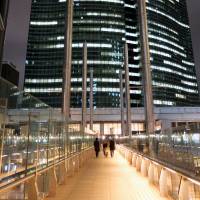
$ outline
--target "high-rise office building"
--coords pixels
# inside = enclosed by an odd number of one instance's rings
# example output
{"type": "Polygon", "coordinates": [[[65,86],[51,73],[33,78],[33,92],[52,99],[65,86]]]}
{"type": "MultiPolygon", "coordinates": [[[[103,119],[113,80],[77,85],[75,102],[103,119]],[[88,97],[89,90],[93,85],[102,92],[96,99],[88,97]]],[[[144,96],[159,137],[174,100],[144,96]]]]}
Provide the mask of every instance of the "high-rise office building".
{"type": "Polygon", "coordinates": [[[60,0],[33,0],[32,3],[30,21],[28,41],[27,54],[25,72],[25,84],[24,82],[25,91],[29,92],[43,101],[50,105],[54,107],[61,107],[62,103],[62,89],[64,57],[64,51],[65,29],[66,6],[66,2],[64,3],[60,0]]]}
{"type": "Polygon", "coordinates": [[[87,54],[88,73],[92,68],[94,72],[94,106],[99,107],[119,107],[120,104],[119,99],[119,70],[122,66],[123,62],[123,48],[125,37],[124,7],[123,6],[124,2],[120,0],[108,1],[78,1],[74,0],[74,7],[73,29],[72,60],[72,107],[81,107],[82,78],[82,52],[83,42],[87,40],[88,56],[87,54]]]}
{"type": "MultiPolygon", "coordinates": [[[[122,67],[124,62],[124,43],[127,42],[128,46],[130,79],[131,93],[131,102],[132,106],[143,106],[143,91],[142,87],[143,79],[141,59],[140,22],[138,7],[138,0],[74,0],[73,15],[72,65],[71,92],[71,103],[72,107],[81,107],[82,76],[83,54],[83,43],[87,42],[88,53],[87,57],[88,73],[88,79],[90,70],[94,69],[94,105],[97,107],[119,107],[120,103],[119,75],[119,71],[122,67]]],[[[148,0],[146,4],[150,61],[152,72],[152,80],[154,104],[160,106],[186,106],[198,104],[198,94],[196,76],[192,48],[190,30],[188,20],[186,2],[185,0],[179,1],[174,0],[168,1],[148,0]]],[[[25,80],[25,91],[29,92],[38,97],[50,105],[56,107],[62,107],[62,102],[63,67],[65,59],[65,52],[64,48],[65,44],[66,16],[67,4],[66,0],[33,0],[32,5],[26,65],[25,80]]],[[[89,92],[89,78],[88,80],[88,94],[89,92]]]]}
{"type": "Polygon", "coordinates": [[[149,0],[146,4],[148,29],[148,35],[150,55],[150,60],[152,72],[152,79],[154,103],[156,105],[181,106],[198,105],[198,90],[196,74],[194,62],[190,28],[188,18],[186,0],[176,1],[178,0],[163,1],[153,0],[149,0]]]}

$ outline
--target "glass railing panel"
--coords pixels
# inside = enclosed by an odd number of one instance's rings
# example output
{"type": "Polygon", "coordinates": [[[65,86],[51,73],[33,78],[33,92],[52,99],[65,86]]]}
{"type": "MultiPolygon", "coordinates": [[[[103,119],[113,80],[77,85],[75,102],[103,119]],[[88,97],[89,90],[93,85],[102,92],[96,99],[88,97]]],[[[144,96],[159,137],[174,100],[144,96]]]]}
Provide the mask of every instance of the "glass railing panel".
{"type": "Polygon", "coordinates": [[[170,129],[165,131],[164,133],[148,135],[143,134],[133,135],[130,139],[129,137],[119,138],[117,142],[121,143],[130,148],[153,159],[157,160],[166,164],[173,168],[177,168],[185,173],[187,173],[199,177],[200,175],[200,129],[195,125],[191,124],[186,126],[170,129]]]}
{"type": "Polygon", "coordinates": [[[80,124],[71,122],[67,124],[61,110],[53,109],[38,99],[22,91],[20,91],[14,86],[8,82],[0,78],[0,154],[0,186],[10,183],[31,174],[38,172],[42,169],[55,163],[65,158],[93,145],[93,136],[86,133],[84,134],[80,132],[80,124]]]}
{"type": "Polygon", "coordinates": [[[37,158],[37,170],[39,170],[43,168],[47,167],[48,163],[48,151],[49,145],[48,132],[49,130],[48,125],[48,121],[45,121],[37,123],[38,124],[38,128],[37,135],[34,142],[35,143],[37,147],[34,151],[34,153],[37,158]]]}
{"type": "Polygon", "coordinates": [[[9,191],[1,193],[0,195],[0,199],[3,200],[23,200],[28,199],[25,188],[25,184],[23,183],[15,187],[10,189],[9,191]]]}

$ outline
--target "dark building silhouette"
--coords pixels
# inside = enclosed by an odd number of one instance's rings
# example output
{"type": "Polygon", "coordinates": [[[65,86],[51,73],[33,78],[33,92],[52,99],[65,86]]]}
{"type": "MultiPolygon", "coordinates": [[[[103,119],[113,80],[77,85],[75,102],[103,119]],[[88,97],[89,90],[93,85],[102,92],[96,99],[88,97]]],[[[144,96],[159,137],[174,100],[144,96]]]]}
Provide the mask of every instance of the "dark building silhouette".
{"type": "Polygon", "coordinates": [[[3,49],[5,34],[7,20],[8,10],[9,4],[9,0],[4,0],[0,1],[0,71],[1,73],[2,59],[3,53],[3,49]]]}
{"type": "Polygon", "coordinates": [[[1,77],[15,85],[18,86],[19,82],[19,72],[16,68],[16,66],[11,63],[7,62],[3,62],[2,65],[1,77]]]}

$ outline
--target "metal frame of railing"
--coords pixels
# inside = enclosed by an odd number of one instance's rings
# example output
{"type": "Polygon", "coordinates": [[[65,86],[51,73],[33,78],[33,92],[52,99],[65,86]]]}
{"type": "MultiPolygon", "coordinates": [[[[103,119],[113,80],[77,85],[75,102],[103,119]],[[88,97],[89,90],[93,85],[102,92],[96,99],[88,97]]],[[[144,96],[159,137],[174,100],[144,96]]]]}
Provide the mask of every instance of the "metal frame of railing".
{"type": "Polygon", "coordinates": [[[158,187],[160,192],[161,196],[164,196],[172,198],[176,200],[187,200],[189,199],[198,200],[200,196],[200,182],[190,176],[188,176],[166,164],[147,156],[127,147],[122,145],[118,145],[117,148],[121,155],[134,167],[135,167],[138,172],[141,172],[142,176],[147,177],[148,177],[150,183],[158,187]]]}
{"type": "Polygon", "coordinates": [[[36,171],[34,174],[28,175],[20,179],[1,187],[0,188],[0,194],[12,191],[13,188],[22,184],[25,184],[27,188],[26,189],[26,196],[28,199],[35,200],[43,199],[46,195],[47,196],[51,197],[56,195],[56,189],[57,185],[64,184],[66,183],[66,180],[68,176],[72,176],[75,172],[79,170],[87,160],[93,157],[93,147],[90,147],[74,154],[62,160],[60,160],[56,163],[53,163],[52,165],[40,170],[36,171]],[[43,191],[39,186],[38,180],[40,176],[45,175],[45,174],[49,177],[45,180],[49,182],[44,184],[50,185],[49,186],[47,191],[43,191]],[[62,173],[62,176],[58,175],[62,173]]]}

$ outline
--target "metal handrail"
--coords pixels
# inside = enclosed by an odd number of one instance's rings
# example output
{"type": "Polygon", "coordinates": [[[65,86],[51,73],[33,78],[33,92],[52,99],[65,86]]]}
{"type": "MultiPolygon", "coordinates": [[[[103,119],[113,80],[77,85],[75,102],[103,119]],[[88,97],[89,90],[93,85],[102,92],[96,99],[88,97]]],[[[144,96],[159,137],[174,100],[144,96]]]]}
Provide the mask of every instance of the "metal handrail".
{"type": "Polygon", "coordinates": [[[0,194],[8,191],[14,187],[18,186],[19,185],[28,181],[36,176],[36,174],[40,174],[42,174],[51,169],[52,168],[53,168],[61,164],[67,160],[69,160],[79,155],[83,152],[87,151],[93,148],[94,147],[90,147],[86,148],[80,152],[78,152],[65,158],[66,159],[59,160],[58,162],[54,163],[51,165],[46,167],[46,168],[38,170],[38,172],[36,173],[36,171],[32,174],[28,175],[24,177],[19,180],[17,180],[11,183],[9,183],[5,185],[0,187],[0,194]]]}
{"type": "Polygon", "coordinates": [[[188,173],[187,171],[183,172],[181,168],[175,167],[167,163],[151,157],[147,155],[132,149],[129,147],[127,147],[123,145],[119,145],[121,149],[128,150],[130,152],[137,154],[140,156],[141,156],[155,163],[155,164],[159,164],[162,167],[169,170],[170,171],[174,172],[182,177],[191,181],[194,183],[199,185],[200,187],[200,178],[196,177],[195,176],[188,173]]]}

